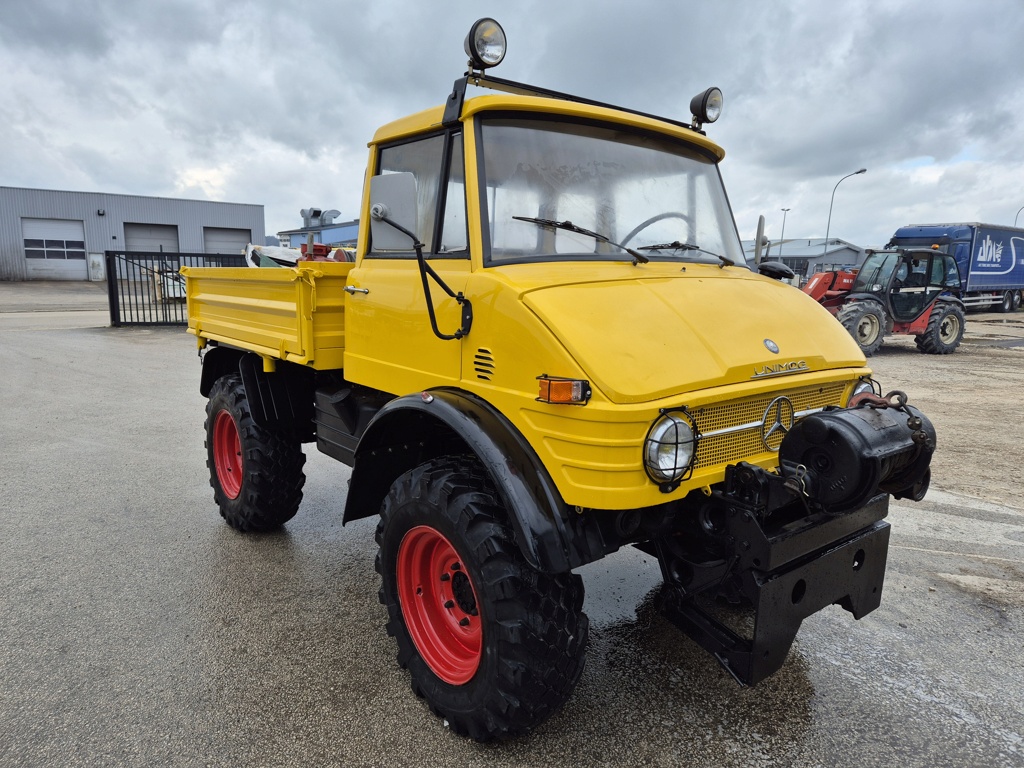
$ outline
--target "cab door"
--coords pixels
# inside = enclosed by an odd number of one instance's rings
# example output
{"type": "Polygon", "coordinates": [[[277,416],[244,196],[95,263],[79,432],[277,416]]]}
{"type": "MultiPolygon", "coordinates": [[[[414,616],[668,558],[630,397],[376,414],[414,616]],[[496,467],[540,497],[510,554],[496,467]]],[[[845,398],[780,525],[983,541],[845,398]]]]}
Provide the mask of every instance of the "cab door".
{"type": "Polygon", "coordinates": [[[950,290],[949,268],[951,264],[955,269],[955,263],[951,257],[940,252],[928,254],[905,259],[898,270],[892,297],[893,316],[896,321],[911,322],[916,319],[931,306],[932,302],[942,293],[950,290]]]}
{"type": "MultiPolygon", "coordinates": [[[[411,238],[406,245],[388,244],[387,249],[373,246],[372,238],[366,252],[349,275],[345,308],[346,320],[345,378],[349,381],[398,395],[438,386],[457,384],[461,376],[462,340],[441,340],[432,330],[421,276],[411,238]]],[[[454,293],[464,292],[470,273],[466,213],[462,133],[454,130],[380,147],[376,165],[376,174],[409,173],[414,177],[416,192],[416,222],[413,230],[423,245],[424,259],[454,293]]],[[[439,331],[450,335],[462,325],[462,307],[432,279],[427,279],[439,331]]]]}

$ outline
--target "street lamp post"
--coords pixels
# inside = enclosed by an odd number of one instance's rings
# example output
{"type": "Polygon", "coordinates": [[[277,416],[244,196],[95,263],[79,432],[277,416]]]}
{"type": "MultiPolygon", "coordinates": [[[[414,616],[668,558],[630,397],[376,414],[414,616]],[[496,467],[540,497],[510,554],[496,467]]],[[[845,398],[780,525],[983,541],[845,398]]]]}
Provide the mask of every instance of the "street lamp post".
{"type": "Polygon", "coordinates": [[[843,180],[852,176],[862,174],[866,172],[866,168],[862,168],[857,171],[842,177],[836,184],[833,190],[830,206],[823,251],[823,258],[827,253],[827,247],[830,228],[830,223],[835,193],[838,186],[843,180]]]}
{"type": "Polygon", "coordinates": [[[1015,214],[1014,227],[1018,226],[1017,225],[1017,220],[1021,212],[1024,211],[1024,206],[1022,206],[1017,212],[1016,216],[1015,214]]]}
{"type": "Polygon", "coordinates": [[[779,258],[782,259],[782,252],[784,240],[784,234],[785,228],[786,216],[790,208],[784,208],[780,210],[784,213],[783,223],[782,226],[782,230],[779,243],[779,258]]]}

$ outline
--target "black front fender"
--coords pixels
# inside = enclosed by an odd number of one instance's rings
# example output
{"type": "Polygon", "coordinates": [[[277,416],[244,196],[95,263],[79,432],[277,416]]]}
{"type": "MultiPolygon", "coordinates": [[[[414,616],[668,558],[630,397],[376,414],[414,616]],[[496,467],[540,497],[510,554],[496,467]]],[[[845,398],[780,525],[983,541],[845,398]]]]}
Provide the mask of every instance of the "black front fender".
{"type": "Polygon", "coordinates": [[[526,439],[502,414],[485,401],[471,394],[457,390],[440,389],[393,399],[377,413],[361,437],[356,452],[343,522],[378,514],[383,500],[394,480],[407,470],[438,456],[454,453],[473,454],[486,469],[507,511],[520,549],[532,566],[550,573],[567,571],[587,560],[573,544],[574,536],[569,532],[567,508],[549,474],[526,439]]]}

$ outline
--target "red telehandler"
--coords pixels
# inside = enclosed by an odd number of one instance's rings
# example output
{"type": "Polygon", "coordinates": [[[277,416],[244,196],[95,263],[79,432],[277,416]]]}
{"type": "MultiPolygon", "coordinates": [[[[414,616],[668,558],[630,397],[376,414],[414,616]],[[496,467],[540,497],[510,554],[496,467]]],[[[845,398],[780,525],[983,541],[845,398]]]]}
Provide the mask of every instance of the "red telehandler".
{"type": "Polygon", "coordinates": [[[921,353],[950,354],[960,345],[965,327],[964,306],[960,298],[960,275],[954,257],[936,250],[869,251],[861,269],[815,273],[803,287],[803,291],[822,304],[846,327],[867,357],[881,348],[885,334],[912,334],[921,353]]]}

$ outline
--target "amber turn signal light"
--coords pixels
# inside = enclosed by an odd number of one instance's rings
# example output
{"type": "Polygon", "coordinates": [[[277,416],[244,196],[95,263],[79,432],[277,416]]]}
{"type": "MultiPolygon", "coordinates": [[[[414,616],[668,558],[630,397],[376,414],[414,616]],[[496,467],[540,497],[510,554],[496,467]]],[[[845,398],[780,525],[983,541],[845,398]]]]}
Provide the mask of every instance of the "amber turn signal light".
{"type": "Polygon", "coordinates": [[[569,379],[543,375],[538,377],[539,387],[539,394],[537,400],[548,403],[561,404],[576,404],[583,405],[587,403],[591,396],[591,388],[589,382],[585,380],[569,379]]]}

